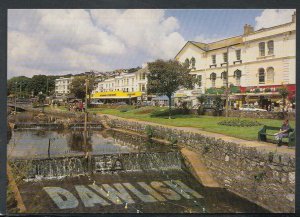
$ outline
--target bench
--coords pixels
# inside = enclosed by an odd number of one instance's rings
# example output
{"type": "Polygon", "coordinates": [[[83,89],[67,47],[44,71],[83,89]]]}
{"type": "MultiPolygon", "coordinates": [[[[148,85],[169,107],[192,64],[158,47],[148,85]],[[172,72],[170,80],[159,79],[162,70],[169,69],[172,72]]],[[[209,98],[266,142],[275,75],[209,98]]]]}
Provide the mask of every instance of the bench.
{"type": "MultiPolygon", "coordinates": [[[[275,137],[274,133],[267,133],[267,130],[272,130],[278,132],[279,132],[280,128],[281,127],[277,127],[269,126],[264,125],[263,128],[258,131],[258,140],[261,141],[267,141],[267,136],[271,136],[275,137]]],[[[281,140],[286,140],[286,141],[288,144],[288,146],[295,146],[295,130],[291,128],[288,133],[288,137],[285,137],[281,140]]]]}

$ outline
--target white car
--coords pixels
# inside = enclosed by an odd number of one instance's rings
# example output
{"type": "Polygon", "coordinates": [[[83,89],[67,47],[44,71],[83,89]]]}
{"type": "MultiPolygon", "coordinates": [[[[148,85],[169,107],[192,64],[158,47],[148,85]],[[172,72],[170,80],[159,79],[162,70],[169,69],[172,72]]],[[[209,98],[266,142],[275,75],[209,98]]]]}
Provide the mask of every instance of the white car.
{"type": "Polygon", "coordinates": [[[95,102],[91,102],[91,104],[98,105],[103,105],[105,103],[97,101],[95,102]]]}
{"type": "Polygon", "coordinates": [[[244,105],[240,108],[239,109],[239,110],[244,111],[266,111],[268,110],[264,109],[257,108],[252,105],[244,105]]]}

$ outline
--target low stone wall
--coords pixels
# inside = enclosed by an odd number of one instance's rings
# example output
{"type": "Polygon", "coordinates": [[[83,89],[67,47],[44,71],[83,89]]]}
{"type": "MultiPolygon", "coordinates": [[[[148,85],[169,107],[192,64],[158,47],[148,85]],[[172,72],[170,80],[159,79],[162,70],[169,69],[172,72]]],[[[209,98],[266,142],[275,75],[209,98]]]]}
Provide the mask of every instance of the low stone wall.
{"type": "MultiPolygon", "coordinates": [[[[274,212],[295,212],[295,156],[262,150],[252,147],[248,147],[232,142],[226,142],[221,139],[217,139],[198,133],[189,132],[159,125],[149,124],[147,132],[151,128],[154,137],[165,139],[171,141],[177,140],[178,144],[188,147],[195,151],[200,153],[204,157],[203,161],[214,177],[220,184],[229,190],[245,198],[274,212]]],[[[110,127],[115,128],[120,128],[141,133],[146,133],[146,125],[139,122],[130,121],[116,118],[110,118],[106,116],[105,120],[110,127]]]]}

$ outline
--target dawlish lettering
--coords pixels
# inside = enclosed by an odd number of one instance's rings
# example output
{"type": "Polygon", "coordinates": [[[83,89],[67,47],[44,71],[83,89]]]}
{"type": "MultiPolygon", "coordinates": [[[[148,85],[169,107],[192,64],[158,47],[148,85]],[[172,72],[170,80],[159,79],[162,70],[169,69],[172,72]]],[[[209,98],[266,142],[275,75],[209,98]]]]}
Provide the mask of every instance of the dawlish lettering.
{"type": "Polygon", "coordinates": [[[45,190],[49,196],[59,209],[70,209],[77,208],[81,199],[81,201],[85,207],[104,206],[123,204],[132,204],[138,202],[151,203],[161,201],[173,200],[174,201],[184,199],[198,199],[203,198],[203,196],[179,180],[168,180],[164,181],[153,181],[149,183],[142,182],[130,183],[122,183],[104,184],[98,185],[94,183],[89,185],[75,185],[76,194],[60,187],[44,187],[43,190],[45,190]],[[133,196],[139,199],[139,201],[134,200],[133,196]]]}

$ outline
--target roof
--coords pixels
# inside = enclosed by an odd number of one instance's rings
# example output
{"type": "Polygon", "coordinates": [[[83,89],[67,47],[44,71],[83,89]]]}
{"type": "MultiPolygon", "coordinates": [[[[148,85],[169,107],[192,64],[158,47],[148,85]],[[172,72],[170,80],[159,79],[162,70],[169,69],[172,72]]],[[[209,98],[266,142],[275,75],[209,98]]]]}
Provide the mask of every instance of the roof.
{"type": "MultiPolygon", "coordinates": [[[[189,44],[191,44],[199,48],[204,51],[209,51],[218,49],[243,43],[243,37],[246,35],[238,35],[240,36],[236,36],[209,43],[205,43],[192,41],[188,41],[183,47],[183,48],[176,54],[175,59],[181,51],[189,44]]],[[[252,32],[247,35],[252,35],[258,33],[259,33],[284,26],[289,25],[294,22],[290,22],[283,24],[266,28],[262,28],[258,30],[252,32]]]]}

